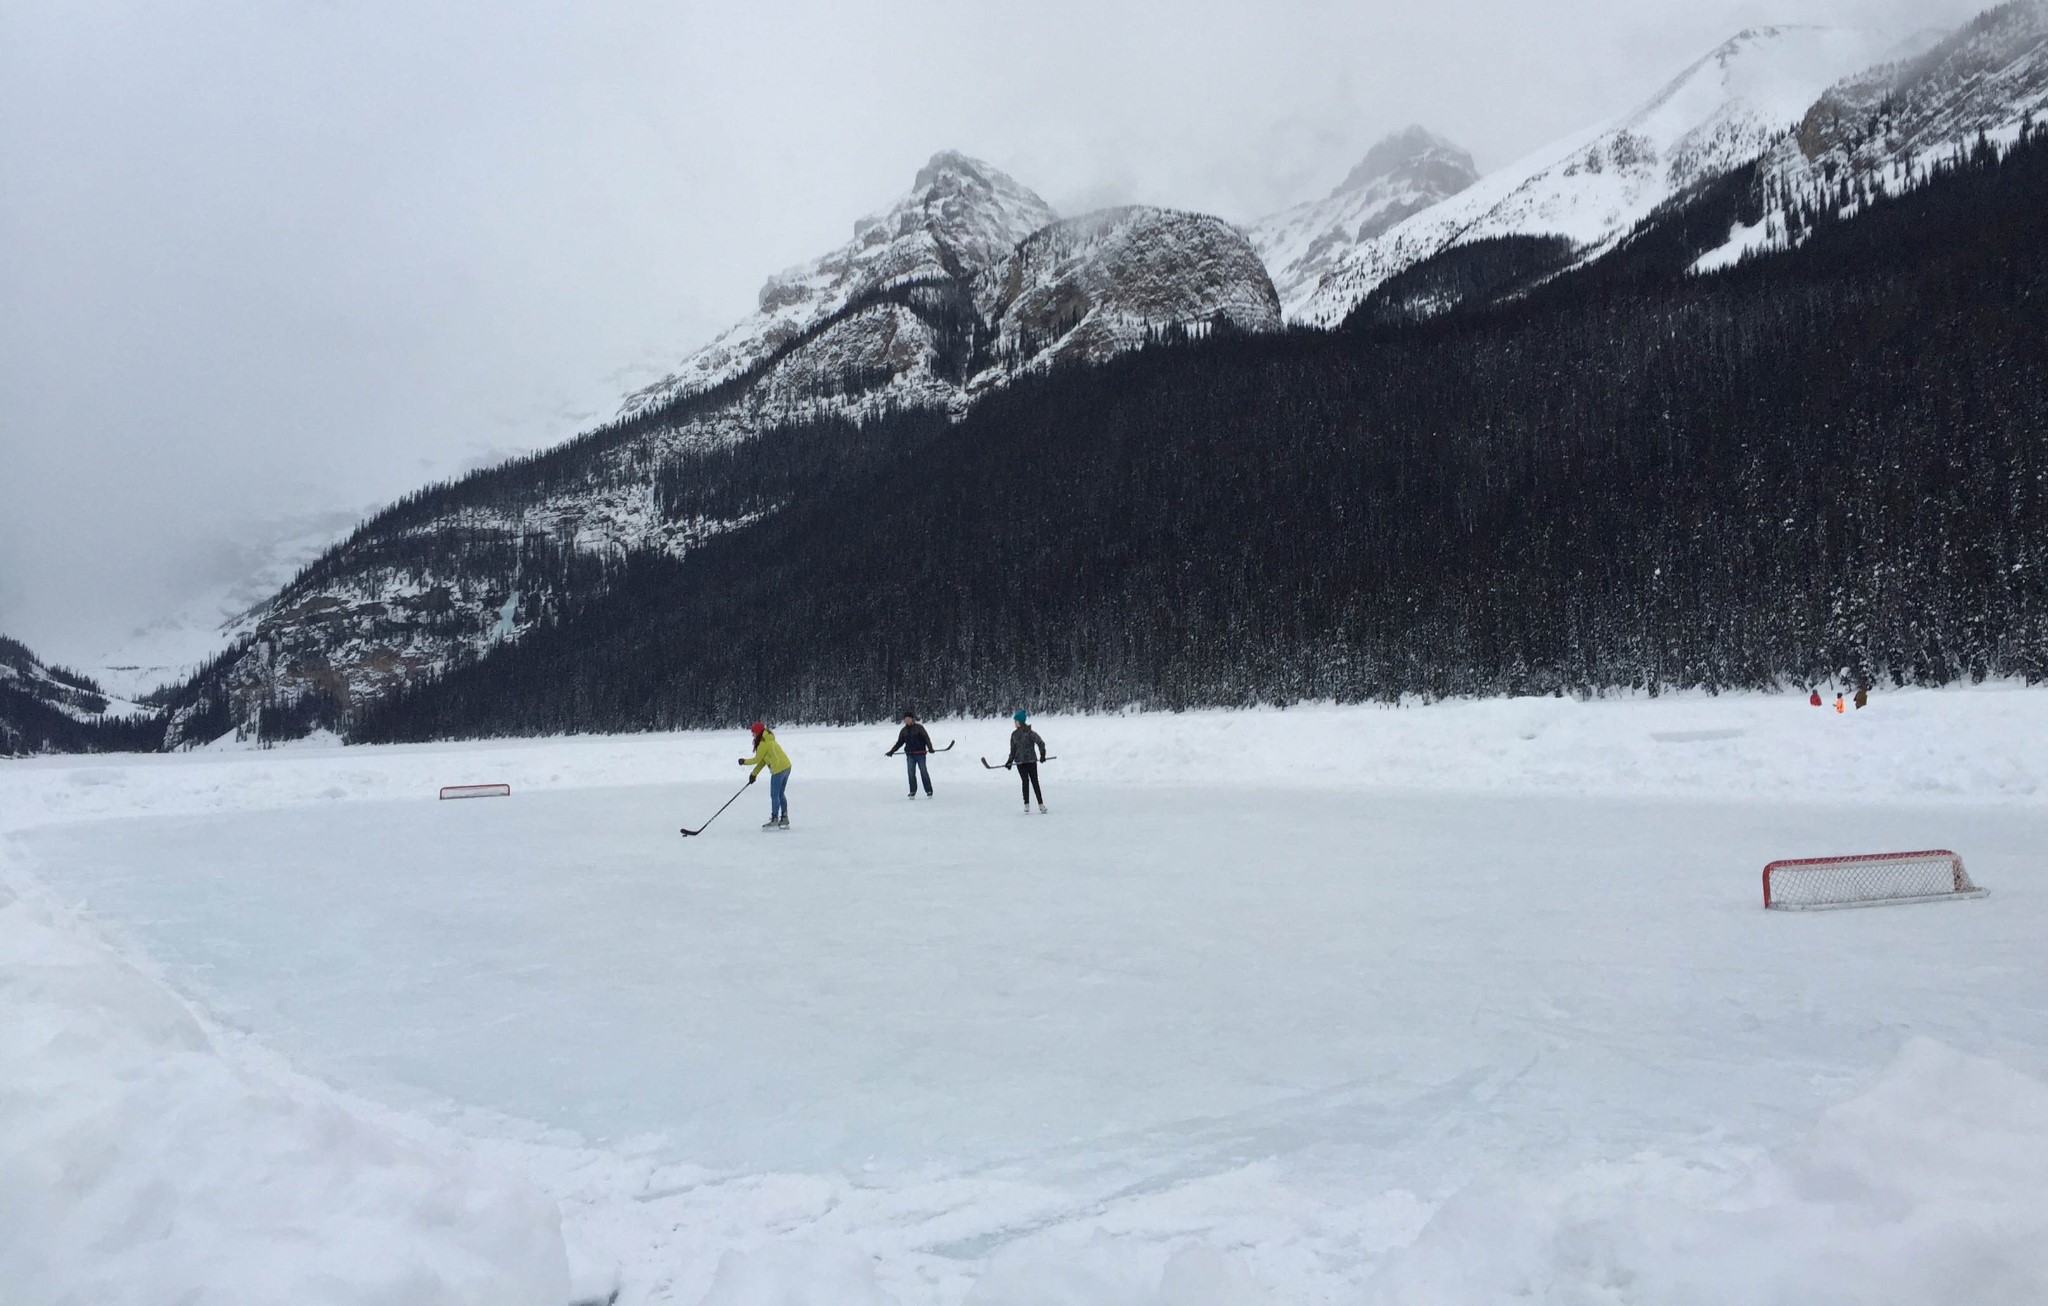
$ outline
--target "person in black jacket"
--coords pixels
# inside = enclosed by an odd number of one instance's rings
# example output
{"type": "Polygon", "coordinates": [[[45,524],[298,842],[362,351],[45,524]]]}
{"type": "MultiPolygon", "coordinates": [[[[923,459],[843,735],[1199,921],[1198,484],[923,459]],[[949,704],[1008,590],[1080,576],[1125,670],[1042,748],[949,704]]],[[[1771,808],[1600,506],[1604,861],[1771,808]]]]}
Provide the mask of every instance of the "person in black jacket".
{"type": "Polygon", "coordinates": [[[920,775],[927,798],[934,796],[926,758],[934,750],[929,734],[911,711],[905,710],[902,715],[903,724],[896,742],[885,756],[893,756],[900,749],[905,751],[909,785],[909,798],[915,800],[920,775]]]}
{"type": "Polygon", "coordinates": [[[1035,790],[1041,814],[1047,811],[1038,776],[1038,764],[1046,758],[1047,750],[1044,741],[1027,723],[1027,712],[1020,709],[1013,714],[1014,725],[1006,768],[1013,767],[1018,771],[1022,788],[1025,814],[1029,813],[1035,790]]]}

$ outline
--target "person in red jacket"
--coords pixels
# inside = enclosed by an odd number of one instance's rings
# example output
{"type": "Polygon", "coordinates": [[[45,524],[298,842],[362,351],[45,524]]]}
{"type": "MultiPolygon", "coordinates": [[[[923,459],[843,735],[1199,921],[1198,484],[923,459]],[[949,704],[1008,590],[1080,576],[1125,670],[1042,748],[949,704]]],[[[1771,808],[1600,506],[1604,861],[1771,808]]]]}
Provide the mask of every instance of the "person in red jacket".
{"type": "Polygon", "coordinates": [[[1823,700],[1817,687],[1814,687],[1811,692],[1809,702],[1812,707],[1823,707],[1823,700]]]}

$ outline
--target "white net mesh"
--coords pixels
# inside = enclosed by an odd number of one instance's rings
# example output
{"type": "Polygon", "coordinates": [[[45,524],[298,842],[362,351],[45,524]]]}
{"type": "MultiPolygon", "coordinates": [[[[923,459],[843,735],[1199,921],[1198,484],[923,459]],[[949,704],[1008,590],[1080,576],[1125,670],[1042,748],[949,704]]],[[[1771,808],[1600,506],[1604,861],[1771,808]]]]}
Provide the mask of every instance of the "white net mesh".
{"type": "Polygon", "coordinates": [[[1959,856],[1947,849],[1772,862],[1764,871],[1765,906],[1783,909],[1816,909],[1980,896],[1985,893],[1970,880],[1959,856]]]}

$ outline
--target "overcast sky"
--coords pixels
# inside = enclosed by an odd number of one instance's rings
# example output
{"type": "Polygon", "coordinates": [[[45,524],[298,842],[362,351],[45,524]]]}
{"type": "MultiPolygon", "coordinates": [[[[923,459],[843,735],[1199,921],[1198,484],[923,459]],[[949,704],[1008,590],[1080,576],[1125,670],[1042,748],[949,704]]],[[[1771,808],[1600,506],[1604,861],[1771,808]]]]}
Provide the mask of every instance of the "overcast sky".
{"type": "Polygon", "coordinates": [[[839,245],[857,217],[893,201],[932,152],[953,147],[1002,167],[1067,213],[1129,200],[1208,210],[1240,222],[1328,190],[1382,134],[1417,121],[1466,145],[1485,169],[1629,106],[1741,26],[1777,21],[1850,23],[1906,34],[1979,8],[1946,0],[1393,0],[1140,3],[661,3],[15,0],[0,5],[0,631],[78,664],[251,564],[249,549],[319,513],[356,513],[431,478],[570,435],[751,307],[764,275],[839,245]]]}

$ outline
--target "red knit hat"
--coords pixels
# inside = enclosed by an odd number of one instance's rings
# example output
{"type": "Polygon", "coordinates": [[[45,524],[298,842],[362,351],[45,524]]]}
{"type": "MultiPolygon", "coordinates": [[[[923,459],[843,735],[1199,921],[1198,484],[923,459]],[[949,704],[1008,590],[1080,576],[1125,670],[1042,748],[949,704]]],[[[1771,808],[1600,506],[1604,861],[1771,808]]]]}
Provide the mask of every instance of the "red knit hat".
{"type": "Polygon", "coordinates": [[[766,728],[764,723],[757,720],[752,723],[751,728],[752,735],[758,736],[765,732],[766,728]]]}

